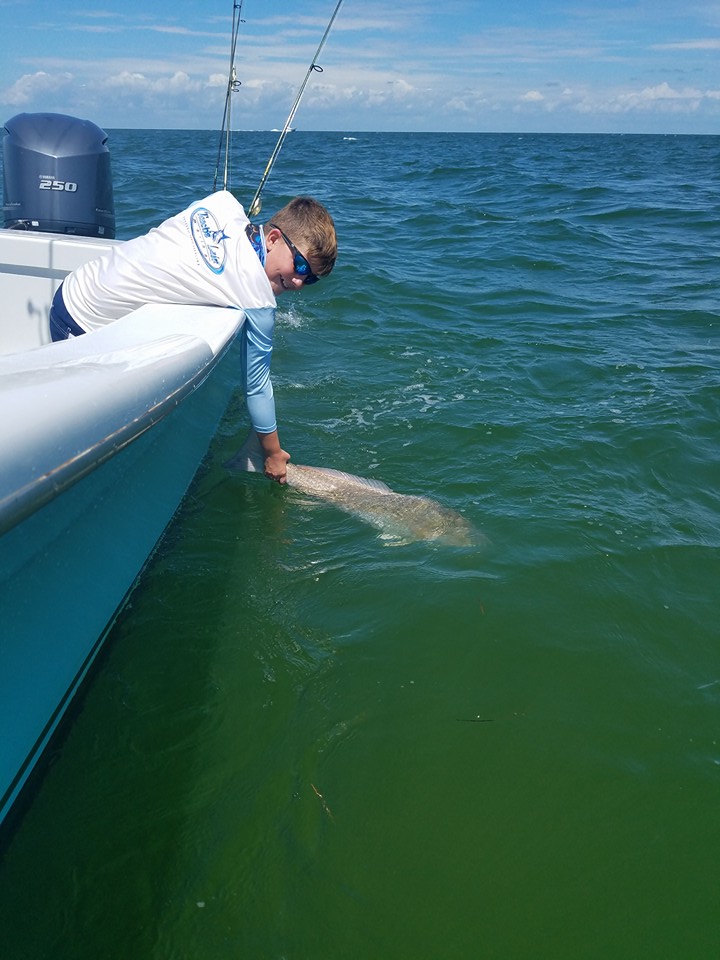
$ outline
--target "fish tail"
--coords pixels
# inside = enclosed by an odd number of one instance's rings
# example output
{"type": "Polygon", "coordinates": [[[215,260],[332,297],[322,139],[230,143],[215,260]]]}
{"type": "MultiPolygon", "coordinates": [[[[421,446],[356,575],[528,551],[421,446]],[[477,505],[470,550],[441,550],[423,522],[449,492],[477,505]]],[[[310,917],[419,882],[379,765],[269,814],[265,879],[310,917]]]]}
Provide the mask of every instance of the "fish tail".
{"type": "Polygon", "coordinates": [[[249,434],[238,452],[224,463],[225,468],[232,470],[264,473],[264,457],[257,434],[254,430],[250,430],[249,434]]]}

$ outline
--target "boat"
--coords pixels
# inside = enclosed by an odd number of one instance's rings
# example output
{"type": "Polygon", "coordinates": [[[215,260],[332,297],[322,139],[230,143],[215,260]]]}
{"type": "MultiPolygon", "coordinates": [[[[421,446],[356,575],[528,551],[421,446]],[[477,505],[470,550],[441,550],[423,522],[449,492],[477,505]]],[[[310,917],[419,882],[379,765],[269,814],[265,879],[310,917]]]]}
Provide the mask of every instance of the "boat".
{"type": "Polygon", "coordinates": [[[0,825],[7,829],[22,805],[19,800],[43,769],[43,756],[87,678],[112,625],[175,514],[206,453],[237,382],[243,311],[211,307],[146,305],[102,329],[62,342],[50,343],[48,316],[54,291],[70,271],[116,244],[107,134],[91,122],[58,114],[21,114],[6,123],[4,139],[4,225],[0,230],[0,441],[0,795],[0,825]]]}

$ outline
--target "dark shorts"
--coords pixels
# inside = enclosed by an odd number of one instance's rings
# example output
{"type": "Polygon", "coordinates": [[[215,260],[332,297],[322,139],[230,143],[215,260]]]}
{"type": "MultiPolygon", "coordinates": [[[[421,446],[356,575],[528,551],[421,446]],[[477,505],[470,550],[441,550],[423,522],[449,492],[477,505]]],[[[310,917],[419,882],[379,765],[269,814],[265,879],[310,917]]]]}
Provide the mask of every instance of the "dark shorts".
{"type": "Polygon", "coordinates": [[[87,333],[71,317],[65,305],[62,293],[62,283],[55,294],[49,316],[49,325],[51,338],[53,342],[67,339],[71,336],[79,336],[87,333]]]}

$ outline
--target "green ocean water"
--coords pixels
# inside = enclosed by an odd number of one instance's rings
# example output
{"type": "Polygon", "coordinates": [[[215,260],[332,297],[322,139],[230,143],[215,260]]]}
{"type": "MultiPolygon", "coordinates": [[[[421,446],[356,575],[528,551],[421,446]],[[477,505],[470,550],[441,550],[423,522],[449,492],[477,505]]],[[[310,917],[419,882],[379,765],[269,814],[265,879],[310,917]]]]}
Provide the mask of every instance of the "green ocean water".
{"type": "MultiPolygon", "coordinates": [[[[280,304],[273,377],[283,444],[296,460],[382,479],[400,492],[429,496],[464,515],[488,541],[482,546],[390,545],[360,519],[223,467],[248,430],[241,395],[231,405],[195,484],[110,637],[107,650],[0,861],[0,956],[5,960],[579,960],[716,960],[720,955],[720,470],[719,137],[322,134],[298,131],[289,137],[264,197],[264,215],[302,191],[326,201],[339,227],[341,257],[331,278],[280,304]]],[[[112,131],[110,140],[121,238],[140,232],[211,190],[216,141],[208,132],[112,131]]],[[[249,202],[274,143],[273,134],[236,134],[231,187],[249,202]]]]}

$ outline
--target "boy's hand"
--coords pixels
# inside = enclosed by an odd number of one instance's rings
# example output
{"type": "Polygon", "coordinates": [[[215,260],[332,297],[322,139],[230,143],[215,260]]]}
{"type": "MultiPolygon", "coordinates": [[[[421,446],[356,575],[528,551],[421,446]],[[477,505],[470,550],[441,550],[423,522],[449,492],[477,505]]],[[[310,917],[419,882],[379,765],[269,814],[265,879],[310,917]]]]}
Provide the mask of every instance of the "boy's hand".
{"type": "Polygon", "coordinates": [[[290,455],[281,448],[277,431],[267,434],[257,433],[264,457],[264,473],[268,478],[284,484],[287,478],[287,463],[290,459],[290,455]]]}
{"type": "Polygon", "coordinates": [[[281,449],[265,458],[264,468],[264,472],[267,477],[282,484],[287,483],[287,463],[290,459],[290,455],[285,451],[281,449]]]}

